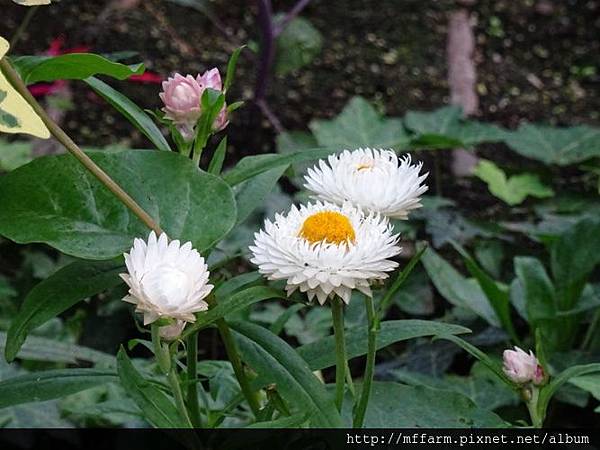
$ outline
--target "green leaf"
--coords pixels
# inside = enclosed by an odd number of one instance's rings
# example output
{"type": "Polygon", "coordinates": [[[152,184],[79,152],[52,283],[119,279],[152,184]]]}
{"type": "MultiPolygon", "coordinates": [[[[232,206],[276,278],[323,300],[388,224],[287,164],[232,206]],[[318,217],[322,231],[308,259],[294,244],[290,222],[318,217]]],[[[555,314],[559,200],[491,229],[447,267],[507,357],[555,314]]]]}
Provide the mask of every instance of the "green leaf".
{"type": "MultiPolygon", "coordinates": [[[[470,333],[469,329],[461,326],[432,321],[418,320],[392,320],[382,322],[377,341],[377,348],[380,349],[397,342],[416,338],[441,334],[455,334],[470,333]]],[[[312,370],[319,370],[335,365],[335,345],[334,336],[330,336],[302,346],[297,349],[298,354],[307,362],[312,370]]],[[[364,355],[367,351],[367,327],[360,326],[346,330],[346,343],[348,358],[350,359],[364,355]]]]}
{"type": "Polygon", "coordinates": [[[572,366],[562,372],[551,380],[550,383],[542,387],[539,394],[538,405],[538,412],[542,418],[544,418],[550,401],[555,394],[562,385],[573,378],[594,373],[600,372],[600,363],[592,363],[592,364],[572,366]]]}
{"type": "MultiPolygon", "coordinates": [[[[308,132],[298,131],[287,131],[281,133],[276,136],[276,142],[277,152],[282,155],[293,153],[297,153],[304,149],[313,149],[319,145],[312,134],[308,132]]],[[[293,164],[291,172],[294,173],[289,175],[290,181],[297,187],[301,189],[303,188],[304,180],[303,176],[309,167],[310,167],[314,164],[309,161],[305,161],[305,162],[293,164]]]]}
{"type": "Polygon", "coordinates": [[[260,374],[266,374],[273,379],[282,398],[291,405],[295,406],[301,413],[311,414],[311,422],[314,427],[342,427],[342,421],[333,401],[333,399],[325,389],[324,385],[317,379],[305,361],[284,341],[263,327],[249,323],[236,322],[231,324],[231,328],[236,331],[237,339],[241,349],[241,357],[256,371],[260,374]]]}
{"type": "Polygon", "coordinates": [[[263,279],[262,275],[257,271],[250,272],[247,272],[229,279],[216,287],[214,291],[214,294],[217,300],[226,300],[227,297],[244,287],[262,281],[263,279]]]}
{"type": "Polygon", "coordinates": [[[227,137],[225,136],[220,142],[216,149],[210,162],[208,168],[208,173],[215,175],[219,175],[221,172],[223,166],[227,151],[227,137]]]}
{"type": "Polygon", "coordinates": [[[352,150],[361,147],[386,148],[393,148],[398,149],[405,148],[410,140],[404,129],[401,118],[383,118],[367,100],[361,97],[353,97],[344,109],[334,120],[313,120],[309,125],[320,146],[329,146],[341,150],[345,148],[352,150]]]}
{"type": "MultiPolygon", "coordinates": [[[[311,63],[312,61],[321,51],[323,40],[321,33],[312,25],[310,21],[302,17],[296,17],[287,24],[276,40],[277,52],[276,51],[275,71],[277,75],[282,76],[299,69],[311,63]]],[[[275,19],[276,27],[278,20],[282,19],[284,15],[278,15],[275,19]]]]}
{"type": "Polygon", "coordinates": [[[407,128],[418,135],[411,142],[411,146],[430,148],[438,148],[469,147],[484,142],[494,142],[503,140],[505,136],[505,131],[494,125],[464,120],[462,109],[457,106],[446,106],[431,112],[416,112],[410,111],[405,115],[404,123],[407,128]]]}
{"type": "Polygon", "coordinates": [[[254,286],[236,293],[221,300],[214,306],[207,311],[199,313],[195,322],[187,327],[182,337],[186,337],[224,317],[246,308],[251,305],[258,302],[271,299],[285,299],[286,295],[282,292],[269,287],[261,286],[254,286]]]}
{"type": "Polygon", "coordinates": [[[32,402],[36,402],[59,398],[85,390],[106,383],[119,381],[114,371],[85,368],[50,370],[31,373],[0,381],[0,408],[32,402]]]}
{"type": "Polygon", "coordinates": [[[542,198],[550,197],[554,195],[554,191],[549,187],[543,184],[537,175],[528,173],[523,173],[507,178],[506,173],[491,161],[482,159],[474,169],[473,174],[485,182],[488,186],[491,193],[511,206],[517,205],[523,202],[527,196],[542,198]]]}
{"type": "Polygon", "coordinates": [[[287,166],[294,163],[314,160],[326,157],[340,149],[338,148],[334,149],[330,148],[315,148],[283,155],[273,154],[268,154],[249,156],[242,158],[235,167],[224,174],[223,178],[229,185],[234,186],[244,181],[260,174],[266,171],[283,165],[287,166]]]}
{"type": "MultiPolygon", "coordinates": [[[[21,359],[36,361],[52,362],[72,364],[76,364],[81,361],[96,364],[101,364],[107,366],[114,365],[115,360],[113,356],[90,348],[37,336],[29,336],[23,344],[16,356],[21,359]]],[[[0,332],[0,351],[4,351],[6,346],[7,336],[5,332],[0,332]]]]}
{"type": "Polygon", "coordinates": [[[31,161],[33,148],[31,142],[21,141],[17,141],[9,142],[3,139],[0,139],[0,171],[11,171],[31,161]]]}
{"type": "Polygon", "coordinates": [[[244,45],[235,49],[232,53],[228,62],[227,67],[226,75],[223,87],[223,92],[227,93],[234,79],[236,71],[238,58],[241,52],[246,46],[244,45]]]}
{"type": "Polygon", "coordinates": [[[473,345],[458,336],[443,334],[436,336],[436,339],[443,339],[451,341],[462,348],[476,358],[501,380],[515,390],[517,387],[506,375],[503,371],[501,366],[494,361],[483,352],[473,345]]]}
{"type": "Polygon", "coordinates": [[[542,325],[549,320],[551,321],[556,318],[557,309],[555,288],[546,271],[541,261],[532,257],[515,257],[514,262],[515,273],[522,287],[525,301],[525,309],[529,323],[534,328],[542,325]]]}
{"type": "MultiPolygon", "coordinates": [[[[89,259],[109,259],[120,255],[131,248],[134,238],[147,236],[149,231],[139,219],[70,155],[41,157],[0,178],[0,234],[20,243],[43,242],[73,256],[89,259]]],[[[198,170],[189,159],[175,153],[131,150],[116,153],[90,152],[90,157],[104,170],[155,219],[170,237],[192,242],[199,251],[207,250],[228,233],[235,223],[236,209],[233,193],[226,183],[214,176],[198,170]]]]}
{"type": "Polygon", "coordinates": [[[142,63],[130,66],[118,63],[99,55],[88,53],[72,53],[58,56],[21,56],[11,58],[11,62],[27,85],[39,82],[49,82],[57,80],[82,80],[95,75],[106,75],[119,80],[123,80],[133,75],[141,75],[145,69],[142,63]]]}
{"type": "Polygon", "coordinates": [[[154,144],[157,149],[165,151],[171,151],[170,147],[160,130],[145,112],[131,100],[102,81],[93,77],[91,77],[84,80],[95,92],[101,96],[128,120],[154,144]]]}
{"type": "Polygon", "coordinates": [[[8,331],[5,355],[8,362],[14,359],[30,331],[43,324],[82,300],[122,283],[118,275],[123,269],[121,261],[92,262],[84,261],[76,261],[60,270],[33,288],[25,299],[17,315],[12,321],[8,331]]]}
{"type": "Polygon", "coordinates": [[[468,309],[483,318],[489,323],[494,326],[499,326],[500,322],[498,317],[480,286],[476,281],[467,279],[459,273],[446,261],[436,253],[433,249],[430,249],[422,255],[421,260],[431,280],[440,294],[449,302],[456,306],[468,309]]]}
{"type": "Polygon", "coordinates": [[[515,131],[508,133],[505,142],[516,152],[526,157],[538,160],[546,164],[564,166],[577,163],[600,155],[600,128],[595,128],[583,125],[567,128],[556,128],[548,126],[529,124],[523,124],[515,131]]]}
{"type": "Polygon", "coordinates": [[[265,200],[277,184],[278,180],[282,177],[288,167],[287,165],[281,165],[260,174],[244,182],[239,184],[235,187],[236,201],[238,209],[237,225],[244,222],[256,208],[264,205],[265,200]]]}
{"type": "Polygon", "coordinates": [[[118,373],[120,380],[128,395],[132,398],[143,413],[146,419],[153,425],[158,428],[190,428],[182,417],[172,401],[157,387],[144,378],[136,369],[128,357],[122,346],[117,355],[118,373]]]}
{"type": "MultiPolygon", "coordinates": [[[[386,429],[393,428],[489,428],[506,427],[507,423],[486,408],[480,408],[467,397],[459,393],[445,390],[433,389],[422,386],[407,386],[402,384],[390,382],[374,382],[365,419],[365,427],[386,429]]],[[[351,402],[347,401],[343,412],[346,422],[351,422],[351,402]]],[[[382,440],[378,444],[386,442],[382,440]]]]}
{"type": "Polygon", "coordinates": [[[465,264],[471,275],[475,278],[495,312],[504,330],[508,332],[512,339],[518,342],[518,337],[513,325],[510,308],[509,290],[508,286],[498,282],[491,278],[486,272],[482,270],[472,257],[467,253],[465,249],[456,242],[452,241],[452,245],[463,258],[465,264]]]}

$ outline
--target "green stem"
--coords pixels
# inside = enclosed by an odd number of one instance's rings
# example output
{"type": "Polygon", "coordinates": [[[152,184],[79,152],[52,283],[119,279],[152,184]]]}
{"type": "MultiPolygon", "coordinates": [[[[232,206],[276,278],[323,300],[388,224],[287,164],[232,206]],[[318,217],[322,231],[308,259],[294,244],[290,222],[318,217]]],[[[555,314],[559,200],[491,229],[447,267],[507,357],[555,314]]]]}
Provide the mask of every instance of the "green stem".
{"type": "Polygon", "coordinates": [[[198,349],[198,336],[196,332],[187,338],[186,342],[187,354],[186,358],[188,375],[187,399],[187,403],[190,415],[190,419],[195,427],[202,428],[202,420],[200,410],[198,395],[197,367],[198,349]]]}
{"type": "Polygon", "coordinates": [[[377,348],[377,337],[379,330],[379,323],[376,316],[373,299],[365,295],[365,304],[369,328],[368,335],[368,339],[367,358],[361,392],[353,423],[353,427],[358,428],[362,428],[370,396],[374,373],[376,352],[377,348]]]}
{"type": "Polygon", "coordinates": [[[163,344],[160,338],[159,331],[160,326],[156,323],[151,324],[151,331],[152,341],[154,348],[155,356],[160,369],[167,376],[177,408],[189,428],[194,428],[189,418],[177,374],[177,363],[174,356],[171,357],[168,345],[163,344]]]}
{"type": "Polygon", "coordinates": [[[237,379],[243,393],[253,413],[256,417],[260,411],[260,407],[258,399],[251,387],[243,367],[237,346],[234,340],[229,327],[224,319],[218,319],[216,323],[218,328],[229,359],[233,367],[237,379]]]}
{"type": "Polygon", "coordinates": [[[533,386],[531,392],[531,397],[526,403],[531,419],[533,428],[542,428],[543,424],[543,415],[545,412],[540,413],[538,405],[539,395],[539,388],[533,386]]]}
{"type": "Polygon", "coordinates": [[[202,153],[207,143],[207,139],[199,139],[197,138],[194,144],[193,151],[193,161],[195,165],[199,167],[202,153]]]}
{"type": "Polygon", "coordinates": [[[31,94],[17,73],[10,64],[7,58],[3,58],[0,62],[0,69],[10,83],[17,91],[31,106],[35,112],[41,119],[55,139],[61,143],[70,153],[126,206],[147,226],[158,234],[162,233],[161,229],[148,213],[139,206],[135,200],[131,197],[105,172],[86,154],[78,147],[75,143],[50,117],[39,104],[31,94]]]}
{"type": "Polygon", "coordinates": [[[331,308],[336,348],[336,379],[335,402],[338,410],[341,411],[343,404],[345,385],[345,378],[347,363],[347,359],[345,343],[344,328],[343,305],[342,301],[339,297],[334,297],[331,302],[331,308]]]}

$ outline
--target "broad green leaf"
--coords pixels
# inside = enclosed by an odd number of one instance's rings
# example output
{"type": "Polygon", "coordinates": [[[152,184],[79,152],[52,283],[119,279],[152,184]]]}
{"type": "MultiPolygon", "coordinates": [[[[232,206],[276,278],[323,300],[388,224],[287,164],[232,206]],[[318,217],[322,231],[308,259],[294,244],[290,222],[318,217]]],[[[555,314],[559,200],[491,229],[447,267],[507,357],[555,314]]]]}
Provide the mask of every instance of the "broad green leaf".
{"type": "MultiPolygon", "coordinates": [[[[55,362],[61,363],[76,364],[81,361],[108,366],[114,364],[115,360],[113,356],[90,348],[51,339],[44,337],[30,335],[23,344],[16,356],[21,359],[36,361],[55,362]]],[[[5,332],[0,332],[0,351],[5,351],[7,336],[5,332]]]]}
{"type": "Polygon", "coordinates": [[[335,147],[338,151],[345,149],[353,150],[362,147],[403,149],[408,144],[409,138],[404,129],[401,118],[383,118],[368,101],[361,97],[353,97],[338,116],[331,120],[314,120],[308,125],[321,146],[335,147]]]}
{"type": "MultiPolygon", "coordinates": [[[[70,155],[41,157],[0,178],[0,234],[20,243],[43,242],[73,256],[89,259],[109,259],[120,255],[131,248],[134,237],[146,238],[149,231],[139,219],[70,155]]],[[[214,176],[198,170],[190,160],[173,152],[140,151],[132,150],[114,153],[90,152],[90,157],[104,170],[155,219],[170,237],[192,242],[199,251],[207,250],[228,233],[235,223],[236,209],[233,193],[226,183],[214,176]]]]}
{"type": "MultiPolygon", "coordinates": [[[[508,425],[498,416],[486,408],[480,408],[467,397],[459,393],[444,390],[432,389],[422,386],[407,386],[402,384],[390,382],[374,382],[365,419],[365,428],[380,428],[384,429],[395,428],[504,428],[508,425]]],[[[346,401],[343,413],[344,418],[347,423],[351,423],[351,401],[346,401]]],[[[380,444],[386,442],[381,439],[380,444]]]]}
{"type": "Polygon", "coordinates": [[[160,130],[145,112],[131,100],[102,81],[93,77],[89,77],[84,80],[95,92],[101,96],[127,119],[154,144],[157,149],[165,151],[171,151],[170,147],[160,130]]]}
{"type": "Polygon", "coordinates": [[[9,142],[3,139],[0,139],[0,171],[4,171],[6,172],[11,171],[31,161],[33,148],[32,143],[25,141],[19,141],[9,142]]]}
{"type": "Polygon", "coordinates": [[[26,297],[17,315],[12,321],[8,331],[5,356],[9,362],[14,359],[30,331],[41,325],[69,308],[78,302],[121,283],[118,274],[123,271],[122,261],[106,261],[100,262],[76,261],[60,270],[33,288],[26,297]]]}
{"type": "Polygon", "coordinates": [[[157,387],[144,378],[134,366],[126,354],[122,346],[117,355],[118,372],[119,378],[128,395],[132,398],[143,413],[145,418],[153,425],[158,428],[189,428],[186,422],[181,416],[171,399],[157,387]]]}
{"type": "Polygon", "coordinates": [[[598,237],[600,233],[600,221],[596,218],[585,218],[567,228],[551,245],[551,268],[558,292],[559,309],[564,310],[572,309],[579,299],[585,283],[595,267],[600,263],[600,241],[598,237]]]}
{"type": "Polygon", "coordinates": [[[543,419],[550,401],[552,398],[563,384],[574,378],[594,373],[600,373],[600,363],[592,363],[592,364],[572,366],[562,372],[555,377],[551,379],[550,383],[542,387],[539,394],[538,407],[538,413],[543,419]]]}
{"type": "Polygon", "coordinates": [[[404,123],[407,128],[418,135],[411,141],[411,146],[430,148],[450,148],[463,146],[468,147],[484,142],[492,142],[504,140],[505,131],[494,125],[464,120],[461,107],[455,106],[446,106],[430,112],[419,112],[409,111],[404,118],[404,123]]]}
{"type": "MultiPolygon", "coordinates": [[[[595,372],[597,373],[574,377],[569,379],[568,383],[591,394],[596,400],[600,400],[600,372],[595,372]]],[[[596,408],[596,412],[600,412],[600,410],[596,408]]]]}
{"type": "Polygon", "coordinates": [[[500,322],[498,317],[480,286],[476,281],[465,278],[431,248],[421,256],[421,260],[431,280],[438,291],[447,301],[456,306],[470,310],[486,320],[489,323],[494,326],[499,326],[500,322]]]}
{"type": "Polygon", "coordinates": [[[229,185],[234,186],[244,181],[260,174],[266,171],[274,168],[299,162],[310,161],[325,158],[340,149],[324,148],[313,148],[298,152],[283,155],[273,154],[268,154],[249,156],[242,158],[235,167],[224,174],[223,178],[229,185]]]}
{"type": "Polygon", "coordinates": [[[509,287],[494,280],[484,271],[479,266],[463,247],[455,242],[451,242],[454,247],[462,256],[466,266],[472,276],[476,279],[478,283],[495,312],[504,330],[508,332],[512,339],[518,342],[518,337],[514,328],[511,317],[509,293],[509,287]]]}
{"type": "Polygon", "coordinates": [[[235,186],[236,203],[238,206],[238,211],[237,224],[243,223],[255,209],[263,205],[267,197],[274,188],[278,181],[284,174],[288,167],[287,165],[281,165],[260,174],[246,181],[235,186]]]}
{"type": "Polygon", "coordinates": [[[88,53],[72,53],[58,56],[21,56],[11,58],[11,62],[26,84],[32,84],[43,81],[47,82],[64,79],[82,80],[95,75],[106,75],[116,79],[123,80],[133,75],[141,75],[145,69],[142,63],[130,66],[118,63],[99,55],[88,53]]]}
{"type": "Polygon", "coordinates": [[[527,196],[542,198],[550,197],[554,195],[554,191],[549,187],[543,184],[537,175],[528,173],[523,173],[507,178],[506,173],[491,161],[482,159],[474,169],[473,174],[485,182],[488,186],[491,193],[511,206],[517,205],[523,202],[527,196]]]}
{"type": "MultiPolygon", "coordinates": [[[[297,153],[304,149],[313,149],[318,146],[318,144],[314,136],[309,132],[297,131],[286,131],[277,135],[276,142],[277,152],[283,155],[293,153],[297,153]]],[[[291,165],[293,174],[289,175],[290,181],[297,187],[301,189],[303,188],[304,180],[303,176],[308,168],[315,164],[313,163],[315,162],[306,161],[291,165]]]]}
{"type": "Polygon", "coordinates": [[[194,332],[211,324],[220,319],[237,311],[244,309],[253,304],[265,300],[286,298],[285,293],[266,286],[255,286],[238,292],[221,300],[207,311],[199,313],[195,322],[187,327],[183,335],[185,337],[190,335],[194,332]]]}
{"type": "Polygon", "coordinates": [[[595,128],[583,125],[566,128],[558,128],[547,126],[531,124],[523,124],[515,131],[508,133],[505,142],[515,151],[524,156],[541,161],[549,165],[557,165],[564,166],[577,163],[600,155],[600,128],[595,128]]]}
{"type": "Polygon", "coordinates": [[[501,366],[494,361],[487,355],[476,347],[458,336],[444,334],[436,336],[436,339],[443,339],[451,341],[462,348],[477,359],[502,381],[512,388],[516,388],[517,387],[504,373],[501,366]]]}
{"type": "Polygon", "coordinates": [[[549,321],[556,319],[557,309],[555,288],[546,271],[541,261],[532,257],[515,257],[514,262],[515,272],[522,288],[525,301],[525,309],[527,316],[529,322],[533,328],[540,326],[549,321]]]}
{"type": "Polygon", "coordinates": [[[86,368],[50,370],[31,373],[0,381],[0,408],[32,402],[36,402],[59,398],[75,393],[106,383],[118,381],[115,371],[86,368]]]}
{"type": "MultiPolygon", "coordinates": [[[[311,63],[314,58],[320,53],[322,47],[323,39],[321,34],[311,23],[308,19],[301,17],[296,17],[287,24],[276,40],[277,52],[276,51],[275,71],[277,75],[282,76],[299,69],[311,63]]],[[[283,14],[275,17],[275,26],[277,26],[277,22],[283,18],[283,14]]]]}
{"type": "MultiPolygon", "coordinates": [[[[461,326],[432,321],[418,320],[393,320],[381,322],[381,327],[377,339],[377,348],[380,349],[397,342],[416,338],[441,334],[455,334],[470,333],[469,329],[461,326]]],[[[312,370],[319,370],[335,365],[335,345],[334,336],[330,336],[302,346],[297,349],[298,354],[307,362],[312,370]]],[[[360,326],[346,330],[346,343],[348,358],[350,359],[364,355],[367,351],[367,327],[360,326]]]]}
{"type": "Polygon", "coordinates": [[[505,406],[515,406],[519,404],[520,400],[516,392],[508,387],[493,376],[484,367],[485,373],[480,370],[470,374],[469,376],[461,376],[450,374],[443,377],[437,377],[417,372],[409,372],[402,370],[395,370],[391,372],[394,379],[408,385],[415,386],[420,386],[460,393],[471,399],[478,407],[493,410],[505,406]]]}
{"type": "MultiPolygon", "coordinates": [[[[50,137],[50,133],[46,126],[41,119],[26,100],[20,95],[7,79],[2,71],[0,71],[0,133],[23,133],[46,139],[50,137]]],[[[0,58],[1,60],[9,49],[9,43],[4,38],[0,37],[0,58]]]]}
{"type": "Polygon", "coordinates": [[[332,396],[327,392],[323,384],[318,380],[304,360],[284,341],[263,327],[249,323],[236,322],[231,324],[231,328],[236,332],[236,337],[241,349],[241,357],[259,374],[267,374],[277,385],[278,392],[287,403],[296,407],[299,412],[310,414],[311,424],[316,427],[342,427],[342,422],[340,416],[334,404],[332,396]]]}

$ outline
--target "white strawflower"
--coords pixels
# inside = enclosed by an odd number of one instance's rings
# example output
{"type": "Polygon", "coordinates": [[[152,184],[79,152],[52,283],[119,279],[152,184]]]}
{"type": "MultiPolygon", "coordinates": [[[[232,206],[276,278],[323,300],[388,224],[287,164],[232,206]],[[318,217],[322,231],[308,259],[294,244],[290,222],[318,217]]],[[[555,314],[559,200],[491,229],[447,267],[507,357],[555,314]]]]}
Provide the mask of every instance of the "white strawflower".
{"type": "Polygon", "coordinates": [[[143,313],[145,326],[161,318],[169,318],[177,320],[170,326],[161,327],[161,333],[166,338],[171,337],[184,327],[186,322],[195,322],[194,313],[208,309],[208,305],[203,299],[213,290],[213,285],[208,284],[209,272],[204,260],[190,242],[181,245],[177,239],[170,242],[164,233],[157,239],[156,234],[151,231],[147,243],[142,239],[135,239],[129,254],[124,254],[128,274],[120,274],[129,287],[129,294],[123,300],[136,305],[136,311],[143,313]]]}
{"type": "Polygon", "coordinates": [[[327,160],[320,160],[318,164],[309,170],[305,178],[305,188],[314,193],[317,198],[340,205],[347,201],[366,211],[375,211],[394,219],[407,219],[409,212],[421,206],[420,197],[428,188],[423,182],[429,174],[420,175],[422,163],[412,165],[410,154],[400,158],[391,150],[363,148],[352,151],[345,150],[339,154],[330,155],[327,160]]]}
{"type": "Polygon", "coordinates": [[[253,254],[251,261],[259,267],[259,272],[271,280],[286,280],[286,290],[289,295],[298,289],[307,294],[310,301],[316,296],[321,305],[328,299],[336,294],[348,304],[353,288],[371,296],[370,282],[387,278],[387,272],[394,270],[399,264],[389,259],[399,254],[399,236],[394,234],[387,218],[375,213],[366,214],[349,204],[338,206],[331,203],[318,202],[291,208],[287,215],[276,215],[274,222],[266,219],[264,229],[255,234],[255,243],[249,248],[253,254]]]}

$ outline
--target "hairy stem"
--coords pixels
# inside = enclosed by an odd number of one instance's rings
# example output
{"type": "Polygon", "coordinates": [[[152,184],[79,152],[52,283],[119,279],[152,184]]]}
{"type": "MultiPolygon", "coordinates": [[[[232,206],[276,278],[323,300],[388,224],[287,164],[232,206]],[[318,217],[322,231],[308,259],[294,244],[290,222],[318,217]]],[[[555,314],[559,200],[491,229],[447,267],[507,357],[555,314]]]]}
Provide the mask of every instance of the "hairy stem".
{"type": "Polygon", "coordinates": [[[229,327],[224,319],[220,319],[216,322],[229,359],[233,367],[237,379],[243,393],[253,413],[256,417],[260,410],[260,406],[256,395],[252,389],[243,367],[237,346],[234,340],[229,327]]]}
{"type": "Polygon", "coordinates": [[[141,220],[147,226],[158,234],[162,233],[161,229],[148,213],[140,207],[136,201],[131,197],[103,170],[87,155],[74,142],[50,117],[39,104],[31,94],[19,76],[10,64],[7,58],[3,58],[0,62],[0,68],[10,83],[17,91],[31,106],[46,126],[52,135],[89,171],[141,220]]]}
{"type": "Polygon", "coordinates": [[[379,323],[376,317],[373,299],[365,295],[365,306],[367,315],[369,331],[368,332],[368,345],[366,365],[360,397],[353,423],[353,427],[358,428],[362,428],[370,396],[373,379],[375,364],[375,359],[377,347],[377,337],[379,330],[379,323]]]}
{"type": "Polygon", "coordinates": [[[336,348],[336,378],[335,401],[336,406],[339,411],[342,409],[344,396],[347,361],[344,330],[343,304],[341,299],[336,297],[331,300],[331,308],[336,348]]]}
{"type": "Polygon", "coordinates": [[[202,420],[200,410],[198,395],[197,372],[198,342],[198,337],[197,333],[194,333],[187,338],[186,343],[187,354],[186,356],[188,380],[187,395],[187,403],[191,421],[194,427],[202,428],[202,420]]]}

